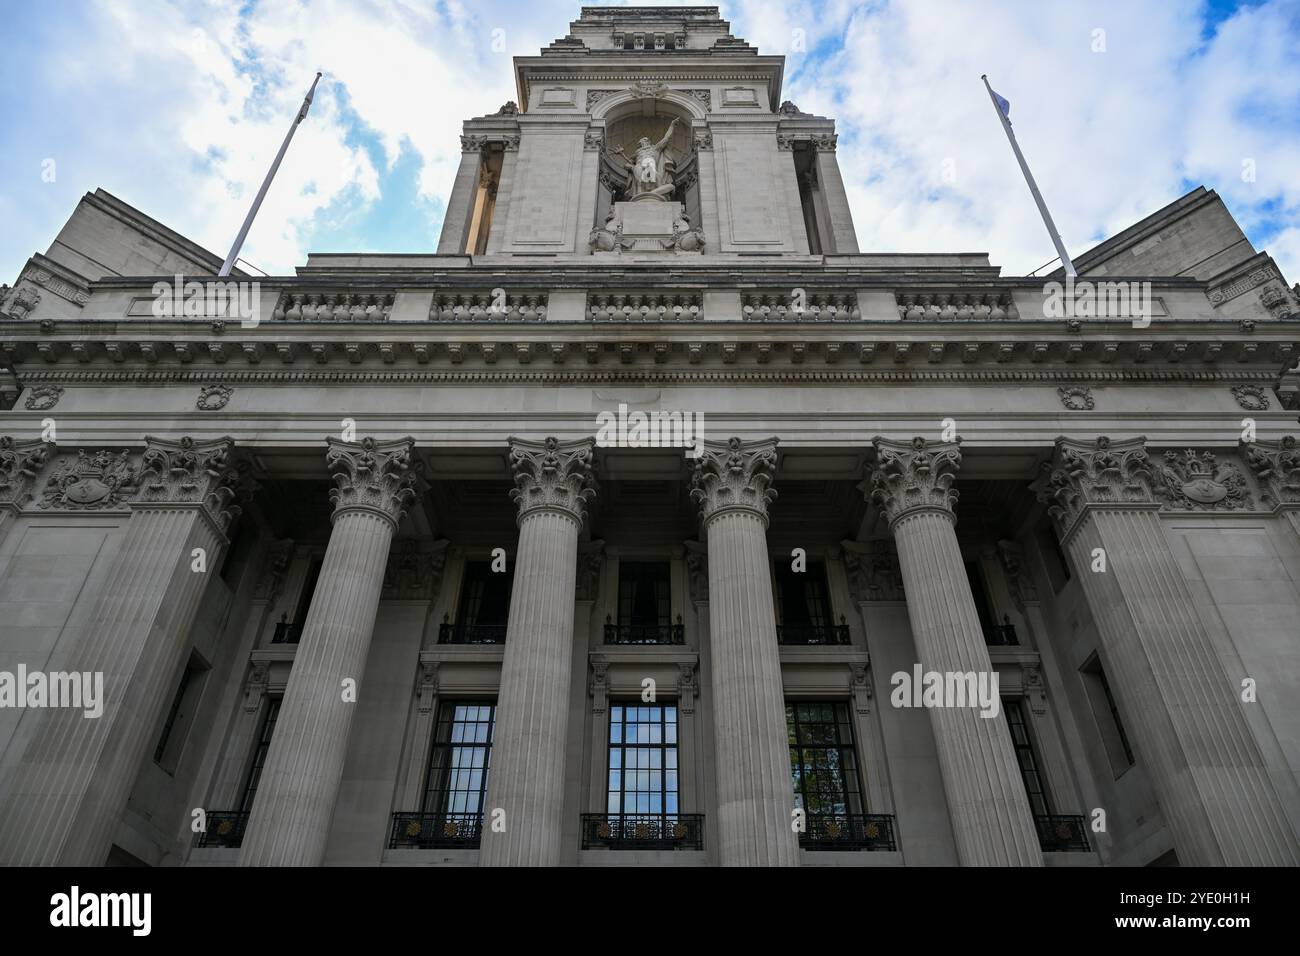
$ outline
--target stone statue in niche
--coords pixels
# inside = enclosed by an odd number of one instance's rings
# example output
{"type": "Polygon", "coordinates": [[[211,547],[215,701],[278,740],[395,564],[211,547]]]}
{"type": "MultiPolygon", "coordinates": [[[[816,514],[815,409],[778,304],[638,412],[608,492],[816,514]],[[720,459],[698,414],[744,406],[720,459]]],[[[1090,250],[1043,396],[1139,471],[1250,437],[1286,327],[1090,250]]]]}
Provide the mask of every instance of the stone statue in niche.
{"type": "Polygon", "coordinates": [[[644,136],[639,139],[633,156],[629,157],[622,146],[616,147],[614,152],[619,154],[629,172],[625,189],[628,201],[653,200],[664,201],[672,192],[674,187],[671,175],[672,159],[665,154],[679,121],[675,117],[670,123],[663,137],[655,144],[644,136]]]}

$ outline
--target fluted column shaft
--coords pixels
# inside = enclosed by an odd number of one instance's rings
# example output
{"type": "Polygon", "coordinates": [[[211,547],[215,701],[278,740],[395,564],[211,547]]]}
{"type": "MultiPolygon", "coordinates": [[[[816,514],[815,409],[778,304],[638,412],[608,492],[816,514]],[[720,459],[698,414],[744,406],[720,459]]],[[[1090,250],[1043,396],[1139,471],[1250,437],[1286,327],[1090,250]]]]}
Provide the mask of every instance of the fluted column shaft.
{"type": "Polygon", "coordinates": [[[335,506],[332,531],[295,656],[241,850],[240,865],[315,866],[323,862],[347,752],[350,728],[370,647],[391,541],[402,514],[412,496],[408,454],[414,441],[345,443],[330,439],[329,463],[338,486],[332,493],[335,506]]]}
{"type": "Polygon", "coordinates": [[[578,522],[566,513],[555,511],[531,512],[521,523],[501,677],[486,811],[504,810],[504,832],[493,832],[491,819],[485,819],[480,858],[484,865],[556,865],[560,863],[565,767],[575,601],[578,522]]]}
{"type": "Polygon", "coordinates": [[[564,789],[575,611],[578,537],[589,499],[594,496],[591,474],[594,441],[562,442],[550,437],[540,443],[511,438],[511,464],[517,486],[511,493],[519,508],[519,536],[500,685],[480,853],[480,865],[551,866],[561,864],[561,842],[564,820],[564,789]]]}
{"type": "Polygon", "coordinates": [[[1050,507],[1099,629],[1108,675],[1138,755],[1149,774],[1182,866],[1300,865],[1300,848],[1238,699],[1240,689],[1225,671],[1210,635],[1203,624],[1178,562],[1168,546],[1150,484],[1151,475],[1142,439],[1111,443],[1104,437],[1093,444],[1059,439],[1057,457],[1036,486],[1050,507]]]}
{"type": "MultiPolygon", "coordinates": [[[[90,619],[66,652],[56,656],[55,670],[103,676],[102,716],[86,717],[82,709],[53,707],[25,712],[19,734],[29,734],[23,753],[6,782],[0,783],[0,865],[103,866],[141,764],[147,755],[171,695],[201,597],[226,543],[225,528],[238,514],[235,472],[228,462],[230,440],[202,443],[150,439],[137,477],[142,501],[136,504],[90,619]],[[194,549],[203,549],[207,571],[194,571],[194,549]]],[[[77,472],[70,463],[66,475],[77,472]]]]}
{"type": "MultiPolygon", "coordinates": [[[[873,500],[883,508],[893,532],[917,656],[924,672],[994,674],[955,532],[953,508],[957,494],[949,489],[961,462],[957,444],[928,443],[919,438],[908,444],[876,438],[878,464],[872,476],[873,500]]],[[[1042,866],[1042,853],[1008,729],[998,701],[999,712],[986,718],[976,706],[930,706],[929,713],[960,864],[1042,866]]]]}
{"type": "Polygon", "coordinates": [[[692,498],[699,504],[708,546],[709,620],[718,806],[719,862],[729,866],[791,866],[799,864],[797,836],[792,826],[793,795],[784,698],[766,534],[768,505],[776,493],[769,487],[776,463],[776,440],[744,442],[734,438],[725,444],[706,442],[693,479],[692,498]]]}

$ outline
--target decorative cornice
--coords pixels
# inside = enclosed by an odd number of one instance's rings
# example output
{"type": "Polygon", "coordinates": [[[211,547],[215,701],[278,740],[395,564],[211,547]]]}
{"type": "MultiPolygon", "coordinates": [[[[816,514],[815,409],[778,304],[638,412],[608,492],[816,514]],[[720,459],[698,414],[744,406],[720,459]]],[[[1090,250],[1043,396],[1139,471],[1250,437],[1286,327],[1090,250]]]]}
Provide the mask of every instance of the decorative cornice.
{"type": "Polygon", "coordinates": [[[691,482],[690,498],[698,505],[701,520],[706,524],[718,515],[734,511],[748,512],[759,518],[766,527],[768,520],[768,507],[777,494],[770,486],[774,476],[777,462],[776,450],[778,442],[777,437],[747,442],[733,436],[725,442],[705,441],[702,452],[696,460],[691,482]]]}
{"type": "Polygon", "coordinates": [[[551,511],[567,515],[581,526],[590,503],[596,494],[593,472],[595,439],[587,438],[563,442],[552,436],[539,442],[513,437],[509,438],[509,463],[516,487],[509,494],[518,507],[518,522],[535,513],[551,511]]]}
{"type": "Polygon", "coordinates": [[[0,435],[0,504],[12,504],[20,507],[32,499],[31,490],[49,460],[54,444],[39,440],[26,440],[0,435]]]}
{"type": "Polygon", "coordinates": [[[904,585],[896,550],[892,541],[886,538],[862,542],[847,540],[841,542],[843,557],[850,594],[855,602],[896,601],[905,601],[904,585]]]}
{"type": "Polygon", "coordinates": [[[1295,436],[1288,435],[1277,441],[1258,441],[1251,443],[1241,443],[1243,455],[1248,465],[1255,474],[1264,492],[1264,502],[1271,506],[1300,503],[1300,449],[1295,436]]]}
{"type": "Polygon", "coordinates": [[[1048,512],[1058,523],[1064,539],[1089,506],[1154,505],[1156,500],[1152,486],[1153,474],[1143,437],[1114,442],[1104,435],[1091,442],[1061,437],[1056,440],[1053,459],[1043,465],[1040,477],[1030,486],[1040,501],[1046,503],[1048,512]]]}
{"type": "Polygon", "coordinates": [[[228,437],[199,442],[188,436],[175,440],[146,436],[146,448],[142,454],[138,481],[139,489],[137,501],[143,504],[201,504],[205,513],[223,534],[242,512],[239,502],[251,499],[258,486],[251,473],[251,465],[233,456],[234,440],[228,437]]]}
{"type": "Polygon", "coordinates": [[[877,453],[877,460],[869,478],[869,500],[881,508],[891,527],[904,516],[923,510],[943,513],[951,519],[955,517],[954,508],[959,494],[951,486],[961,465],[960,441],[931,443],[919,435],[908,442],[886,439],[877,435],[872,441],[877,453]]]}
{"type": "Polygon", "coordinates": [[[330,501],[334,505],[333,520],[346,511],[357,510],[372,512],[385,518],[397,526],[415,498],[416,465],[411,455],[415,440],[409,437],[383,442],[367,437],[358,442],[346,442],[330,436],[326,456],[327,467],[334,477],[336,487],[330,490],[330,501]]]}

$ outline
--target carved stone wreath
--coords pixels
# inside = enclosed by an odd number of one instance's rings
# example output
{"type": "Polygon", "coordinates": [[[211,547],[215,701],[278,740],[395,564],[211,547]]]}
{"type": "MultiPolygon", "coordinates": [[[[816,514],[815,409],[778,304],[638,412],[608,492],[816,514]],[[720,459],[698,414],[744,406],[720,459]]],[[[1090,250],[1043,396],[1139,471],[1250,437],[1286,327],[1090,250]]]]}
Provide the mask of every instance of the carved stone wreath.
{"type": "Polygon", "coordinates": [[[1058,394],[1065,408],[1072,410],[1093,410],[1096,405],[1089,386],[1064,386],[1058,388],[1058,394]]]}
{"type": "Polygon", "coordinates": [[[196,406],[199,410],[210,411],[218,410],[225,407],[233,393],[233,387],[218,384],[201,387],[199,396],[196,402],[196,406]]]}
{"type": "Polygon", "coordinates": [[[1250,385],[1234,385],[1231,390],[1238,404],[1244,409],[1252,411],[1262,411],[1270,408],[1270,403],[1267,392],[1261,387],[1250,385]]]}
{"type": "Polygon", "coordinates": [[[56,406],[64,391],[64,387],[56,385],[40,385],[33,387],[25,402],[25,407],[29,410],[47,410],[56,406]]]}

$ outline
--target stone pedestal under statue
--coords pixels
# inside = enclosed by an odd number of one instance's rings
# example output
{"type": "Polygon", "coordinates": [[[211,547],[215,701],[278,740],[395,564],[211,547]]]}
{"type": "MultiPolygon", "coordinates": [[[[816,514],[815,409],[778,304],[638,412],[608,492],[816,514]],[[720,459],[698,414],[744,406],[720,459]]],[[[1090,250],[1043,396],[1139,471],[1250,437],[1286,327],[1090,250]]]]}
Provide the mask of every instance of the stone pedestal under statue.
{"type": "Polygon", "coordinates": [[[589,240],[594,255],[617,255],[621,253],[668,252],[697,254],[703,251],[704,239],[702,232],[691,225],[682,203],[647,197],[633,201],[614,203],[604,226],[593,230],[589,240]]]}

